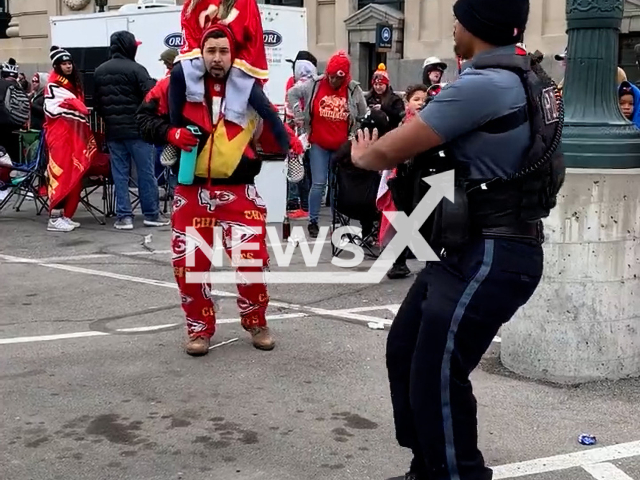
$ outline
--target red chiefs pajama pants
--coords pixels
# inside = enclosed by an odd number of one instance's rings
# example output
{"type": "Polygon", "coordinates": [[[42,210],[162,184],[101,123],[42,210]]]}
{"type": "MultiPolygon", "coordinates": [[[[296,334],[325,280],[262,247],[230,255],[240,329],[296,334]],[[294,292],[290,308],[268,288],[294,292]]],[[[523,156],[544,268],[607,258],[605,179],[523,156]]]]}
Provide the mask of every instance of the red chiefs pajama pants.
{"type": "MultiPolygon", "coordinates": [[[[211,260],[197,245],[198,239],[188,238],[189,227],[195,228],[199,236],[211,247],[214,241],[214,227],[221,227],[225,252],[231,257],[231,250],[247,243],[259,244],[259,249],[241,251],[247,258],[259,261],[262,266],[237,266],[238,275],[244,272],[262,272],[268,267],[268,253],[266,245],[266,205],[253,185],[203,186],[198,185],[188,186],[179,185],[175,192],[172,219],[172,244],[174,273],[181,294],[182,306],[186,316],[187,329],[189,336],[200,336],[210,338],[216,332],[214,303],[211,296],[212,286],[207,283],[187,283],[187,272],[207,273],[211,268],[211,260]],[[191,267],[186,261],[193,258],[191,267]]],[[[266,326],[266,311],[269,299],[265,283],[237,282],[238,304],[243,328],[247,330],[266,326]]]]}

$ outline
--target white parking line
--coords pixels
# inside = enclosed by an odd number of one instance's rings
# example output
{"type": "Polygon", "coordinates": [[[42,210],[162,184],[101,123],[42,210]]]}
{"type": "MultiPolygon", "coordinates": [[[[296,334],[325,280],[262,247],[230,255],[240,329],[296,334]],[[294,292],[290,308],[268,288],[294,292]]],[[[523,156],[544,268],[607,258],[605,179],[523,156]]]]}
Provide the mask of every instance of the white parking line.
{"type": "MultiPolygon", "coordinates": [[[[531,475],[564,470],[572,468],[583,467],[589,465],[602,463],[640,455],[640,441],[639,441],[597,448],[591,448],[578,452],[505,465],[493,468],[493,480],[516,478],[531,475]]],[[[606,477],[607,480],[619,480],[615,477],[606,477]]],[[[620,477],[621,480],[625,477],[620,477]]]]}
{"type": "Polygon", "coordinates": [[[389,305],[371,306],[351,308],[349,309],[336,310],[337,312],[346,313],[355,313],[372,311],[381,310],[388,310],[395,314],[396,314],[400,306],[399,304],[391,304],[389,305]]]}
{"type": "MultiPolygon", "coordinates": [[[[14,263],[23,263],[37,265],[43,267],[84,274],[109,278],[174,289],[178,288],[176,282],[168,282],[140,277],[120,274],[70,265],[59,264],[42,262],[38,260],[0,254],[0,259],[14,263]]],[[[336,311],[304,306],[290,303],[271,301],[269,306],[285,308],[323,316],[328,316],[336,318],[343,318],[367,323],[372,321],[385,323],[385,325],[391,325],[392,321],[385,319],[353,313],[343,313],[336,311]]],[[[236,297],[238,294],[217,290],[213,290],[213,294],[220,297],[236,297]]]]}
{"type": "MultiPolygon", "coordinates": [[[[286,302],[270,301],[268,305],[321,316],[346,319],[367,324],[374,322],[388,326],[392,325],[393,321],[388,319],[366,315],[362,315],[355,312],[382,310],[386,309],[396,314],[399,308],[399,304],[394,304],[378,306],[357,307],[352,309],[344,309],[332,310],[295,304],[286,302]]],[[[0,260],[12,263],[24,263],[49,268],[72,272],[121,280],[173,289],[177,290],[177,284],[158,280],[121,274],[75,266],[44,262],[38,259],[32,259],[0,254],[0,260]]],[[[214,296],[231,298],[238,297],[236,293],[215,290],[211,292],[214,296]]],[[[48,336],[47,340],[55,340],[57,336],[48,336]]],[[[500,337],[495,337],[494,342],[501,343],[500,337]]],[[[87,332],[77,332],[82,334],[87,332]]]]}
{"type": "MultiPolygon", "coordinates": [[[[47,257],[32,260],[42,263],[67,262],[71,261],[88,260],[111,258],[118,256],[129,256],[133,257],[140,256],[167,255],[172,255],[172,250],[145,250],[143,251],[119,252],[100,254],[84,254],[65,256],[47,257]]],[[[271,243],[267,242],[267,247],[272,247],[276,245],[281,246],[286,246],[288,242],[277,242],[271,243]]],[[[298,241],[297,244],[306,244],[315,245],[315,242],[305,241],[298,241]]],[[[318,241],[319,244],[326,244],[330,242],[328,239],[323,241],[318,241]]]]}
{"type": "Polygon", "coordinates": [[[0,340],[0,345],[15,344],[36,342],[58,340],[102,336],[106,336],[110,333],[94,331],[86,331],[82,332],[75,332],[64,334],[48,335],[25,337],[5,338],[0,340]]]}
{"type": "Polygon", "coordinates": [[[585,470],[597,480],[634,480],[624,472],[614,465],[610,463],[600,463],[598,464],[588,465],[584,465],[582,468],[585,470]]]}
{"type": "Polygon", "coordinates": [[[58,262],[72,261],[79,260],[88,260],[110,258],[114,255],[110,254],[87,254],[85,255],[65,256],[42,258],[38,259],[39,262],[47,263],[58,262]]]}
{"type": "MultiPolygon", "coordinates": [[[[97,331],[85,331],[81,332],[75,332],[63,334],[32,336],[8,338],[0,339],[0,345],[17,344],[47,341],[58,340],[82,338],[87,337],[104,336],[113,335],[113,333],[97,331]]],[[[117,329],[116,332],[127,333],[142,333],[162,330],[172,328],[182,325],[181,323],[168,324],[153,326],[125,328],[117,329]]],[[[308,316],[303,313],[295,313],[293,314],[285,314],[267,315],[267,320],[269,321],[286,319],[303,318],[308,316]]],[[[216,319],[216,325],[227,324],[240,323],[240,318],[234,318],[216,319]]]]}
{"type": "Polygon", "coordinates": [[[39,260],[31,259],[0,254],[0,259],[13,263],[23,263],[36,265],[44,267],[66,271],[110,278],[157,286],[161,286],[167,288],[177,289],[175,282],[167,282],[139,277],[119,274],[69,265],[65,265],[53,263],[42,262],[39,260]]]}

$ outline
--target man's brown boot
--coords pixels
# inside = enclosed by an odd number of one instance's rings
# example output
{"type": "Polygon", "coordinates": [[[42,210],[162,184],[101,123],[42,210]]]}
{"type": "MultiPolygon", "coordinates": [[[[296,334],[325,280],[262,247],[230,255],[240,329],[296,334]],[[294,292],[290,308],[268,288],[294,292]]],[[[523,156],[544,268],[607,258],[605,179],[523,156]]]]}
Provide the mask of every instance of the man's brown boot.
{"type": "Polygon", "coordinates": [[[205,337],[190,337],[190,338],[186,345],[186,351],[188,355],[195,356],[201,356],[206,355],[209,351],[210,343],[210,339],[205,337]]]}
{"type": "Polygon", "coordinates": [[[273,350],[275,346],[275,342],[271,335],[268,327],[257,327],[250,330],[252,336],[253,346],[258,349],[268,351],[273,350]]]}

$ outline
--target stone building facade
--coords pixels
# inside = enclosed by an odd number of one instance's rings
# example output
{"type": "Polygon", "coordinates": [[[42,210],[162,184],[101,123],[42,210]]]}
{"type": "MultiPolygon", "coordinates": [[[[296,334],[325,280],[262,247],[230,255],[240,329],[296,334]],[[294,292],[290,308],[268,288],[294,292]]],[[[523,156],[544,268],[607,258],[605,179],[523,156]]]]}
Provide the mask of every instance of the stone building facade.
{"type": "MultiPolygon", "coordinates": [[[[419,80],[422,62],[426,57],[435,55],[448,62],[451,67],[446,79],[454,74],[456,63],[452,52],[453,0],[257,0],[261,3],[307,7],[309,49],[316,54],[323,64],[336,49],[346,49],[353,57],[353,77],[367,85],[371,74],[379,62],[386,63],[394,85],[400,89],[419,80]],[[392,48],[383,54],[375,50],[376,25],[381,22],[393,26],[392,48]]],[[[0,0],[0,15],[7,10],[12,18],[6,32],[0,32],[0,60],[13,55],[27,72],[48,67],[49,31],[49,16],[93,12],[97,9],[95,0],[0,0]]],[[[531,0],[531,11],[525,41],[529,49],[538,49],[547,54],[547,66],[555,77],[561,76],[560,66],[551,60],[554,54],[563,50],[566,43],[565,1],[561,0],[531,0]]],[[[620,63],[627,68],[630,79],[640,77],[640,72],[635,65],[634,45],[640,42],[640,0],[626,0],[621,39],[620,63]]],[[[108,0],[107,8],[111,10],[136,0],[108,0]]]]}

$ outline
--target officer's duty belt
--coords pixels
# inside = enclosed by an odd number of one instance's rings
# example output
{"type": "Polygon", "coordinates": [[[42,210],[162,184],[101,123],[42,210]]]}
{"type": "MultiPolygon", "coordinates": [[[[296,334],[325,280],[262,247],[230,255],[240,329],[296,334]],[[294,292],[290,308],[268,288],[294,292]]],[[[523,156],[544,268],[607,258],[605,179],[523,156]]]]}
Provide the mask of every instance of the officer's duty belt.
{"type": "Polygon", "coordinates": [[[541,243],[544,241],[544,236],[542,222],[537,222],[535,223],[526,223],[518,225],[498,227],[482,228],[481,232],[483,236],[494,237],[532,240],[541,243]]]}

